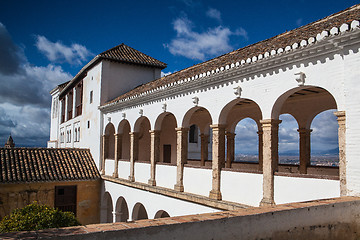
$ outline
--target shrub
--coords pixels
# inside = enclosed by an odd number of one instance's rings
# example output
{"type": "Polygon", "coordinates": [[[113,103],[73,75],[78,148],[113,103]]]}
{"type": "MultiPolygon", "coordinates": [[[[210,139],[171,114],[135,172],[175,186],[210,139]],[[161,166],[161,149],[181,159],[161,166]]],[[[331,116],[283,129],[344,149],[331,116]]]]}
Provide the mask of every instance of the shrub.
{"type": "Polygon", "coordinates": [[[1,233],[17,231],[29,231],[43,229],[64,227],[71,226],[76,226],[80,225],[80,224],[72,212],[63,212],[57,209],[44,205],[40,205],[35,202],[29,205],[28,205],[23,208],[19,209],[15,209],[9,216],[5,216],[0,223],[0,231],[1,233]]]}

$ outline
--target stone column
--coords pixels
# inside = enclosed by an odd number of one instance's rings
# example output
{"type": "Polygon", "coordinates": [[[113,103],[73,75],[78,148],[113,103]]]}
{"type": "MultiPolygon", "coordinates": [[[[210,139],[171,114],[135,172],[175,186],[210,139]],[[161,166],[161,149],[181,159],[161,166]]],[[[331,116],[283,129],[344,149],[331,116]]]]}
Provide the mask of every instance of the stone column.
{"type": "Polygon", "coordinates": [[[209,197],[213,199],[220,200],[222,199],[222,197],[220,189],[221,177],[221,169],[224,165],[225,161],[225,126],[217,124],[215,125],[211,125],[212,130],[213,134],[212,159],[212,189],[210,192],[209,197]]]}
{"type": "Polygon", "coordinates": [[[114,155],[115,165],[114,170],[113,177],[117,178],[118,176],[118,161],[121,156],[122,146],[122,135],[120,134],[114,134],[115,138],[115,150],[114,155]]]}
{"type": "Polygon", "coordinates": [[[227,143],[227,149],[226,164],[226,168],[231,168],[231,165],[234,160],[235,152],[235,135],[237,134],[228,132],[226,133],[227,143]]]}
{"type": "Polygon", "coordinates": [[[102,138],[102,159],[101,174],[104,175],[105,175],[105,162],[107,155],[108,136],[107,135],[103,135],[102,138]]]}
{"type": "Polygon", "coordinates": [[[151,144],[151,150],[150,154],[151,154],[150,158],[151,162],[151,177],[148,181],[148,184],[154,186],[156,186],[156,162],[159,162],[160,158],[160,131],[156,130],[150,130],[151,144]]]}
{"type": "Polygon", "coordinates": [[[175,129],[177,133],[177,181],[174,187],[175,190],[178,191],[182,192],[184,191],[183,180],[183,173],[184,165],[187,161],[187,157],[188,147],[187,148],[188,140],[188,128],[184,128],[180,127],[181,128],[175,128],[175,129]]]}
{"type": "Polygon", "coordinates": [[[258,136],[258,155],[259,167],[259,171],[263,172],[263,132],[264,131],[260,130],[257,132],[258,136]]]}
{"type": "Polygon", "coordinates": [[[136,132],[131,132],[129,133],[130,135],[130,172],[129,181],[134,182],[135,180],[135,161],[138,160],[138,146],[139,148],[138,139],[138,133],[136,132]]]}
{"type": "Polygon", "coordinates": [[[208,140],[209,136],[204,134],[200,134],[201,142],[201,166],[205,166],[205,163],[208,159],[208,140]]]}
{"type": "Polygon", "coordinates": [[[277,169],[278,163],[278,127],[282,120],[269,119],[261,120],[260,123],[262,124],[263,134],[263,197],[260,203],[260,206],[269,205],[275,205],[274,198],[274,173],[277,169]]]}
{"type": "Polygon", "coordinates": [[[307,167],[310,166],[311,151],[310,136],[310,135],[312,131],[311,129],[301,128],[298,129],[299,135],[299,157],[300,165],[299,170],[301,174],[306,174],[307,172],[307,167]]]}
{"type": "Polygon", "coordinates": [[[345,111],[339,111],[334,113],[337,117],[338,125],[339,125],[338,132],[339,155],[339,168],[340,188],[340,195],[342,196],[346,196],[347,194],[346,170],[346,116],[345,111]]]}

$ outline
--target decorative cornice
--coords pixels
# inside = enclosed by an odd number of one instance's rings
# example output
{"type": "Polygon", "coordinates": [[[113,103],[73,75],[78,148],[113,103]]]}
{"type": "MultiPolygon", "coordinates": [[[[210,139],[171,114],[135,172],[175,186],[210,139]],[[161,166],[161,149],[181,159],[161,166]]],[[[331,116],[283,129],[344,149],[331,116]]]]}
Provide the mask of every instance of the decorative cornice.
{"type": "Polygon", "coordinates": [[[255,56],[240,60],[234,63],[227,65],[184,79],[161,86],[108,104],[98,107],[104,113],[131,107],[130,108],[146,104],[182,94],[188,90],[193,91],[200,86],[206,88],[215,85],[221,85],[227,81],[238,81],[255,74],[260,70],[263,72],[288,63],[290,59],[297,61],[307,59],[311,57],[324,55],[330,52],[335,52],[347,45],[353,44],[353,41],[359,42],[359,21],[354,19],[350,24],[346,23],[342,24],[339,28],[335,27],[331,28],[330,31],[323,31],[315,36],[300,41],[276,50],[255,56]]]}

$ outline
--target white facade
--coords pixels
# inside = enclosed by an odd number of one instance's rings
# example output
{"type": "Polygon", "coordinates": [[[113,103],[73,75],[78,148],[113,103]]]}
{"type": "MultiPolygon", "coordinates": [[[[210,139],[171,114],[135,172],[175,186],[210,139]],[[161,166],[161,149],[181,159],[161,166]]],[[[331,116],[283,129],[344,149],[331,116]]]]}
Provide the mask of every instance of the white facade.
{"type": "MultiPolygon", "coordinates": [[[[51,122],[51,134],[49,146],[60,147],[90,147],[92,155],[103,174],[127,180],[208,197],[212,199],[230,201],[252,206],[303,201],[349,195],[360,195],[359,159],[360,155],[360,99],[358,83],[360,79],[360,40],[359,21],[355,20],[327,30],[321,31],[308,38],[264,53],[235,60],[231,63],[201,72],[189,77],[155,87],[145,87],[143,92],[132,92],[116,101],[108,102],[136,87],[159,77],[161,70],[148,67],[103,61],[88,69],[83,81],[83,107],[81,115],[60,124],[61,110],[51,122]],[[316,115],[328,109],[336,109],[339,123],[339,142],[340,156],[339,169],[318,168],[319,174],[310,174],[310,125],[316,115]],[[277,163],[277,132],[279,115],[290,114],[297,120],[299,126],[300,152],[300,166],[293,167],[289,170],[277,163]],[[233,135],[237,122],[248,116],[258,124],[259,144],[259,161],[255,164],[233,163],[233,135]],[[80,128],[80,139],[62,142],[61,135],[80,128]],[[194,124],[198,127],[199,132],[194,143],[188,132],[194,124]],[[91,91],[93,95],[93,104],[89,99],[91,91]]],[[[117,198],[122,197],[133,207],[137,201],[134,196],[145,194],[143,191],[105,181],[105,192],[111,196],[113,207],[117,198]]],[[[176,204],[157,196],[144,196],[143,204],[152,217],[160,206],[149,203],[147,197],[156,202],[163,202],[163,208],[170,216],[204,212],[194,205],[186,212],[176,212],[176,204]]],[[[52,93],[53,99],[52,115],[56,113],[56,106],[61,91],[55,89],[52,93]]]]}

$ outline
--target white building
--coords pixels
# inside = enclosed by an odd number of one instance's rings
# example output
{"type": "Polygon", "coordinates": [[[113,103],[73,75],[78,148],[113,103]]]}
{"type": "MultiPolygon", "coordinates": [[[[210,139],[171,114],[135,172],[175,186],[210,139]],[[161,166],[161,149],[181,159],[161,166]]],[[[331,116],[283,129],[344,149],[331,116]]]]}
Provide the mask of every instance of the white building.
{"type": "Polygon", "coordinates": [[[307,25],[160,78],[161,69],[166,68],[165,64],[123,44],[98,55],[92,60],[69,82],[53,89],[51,132],[49,147],[89,148],[103,175],[104,183],[102,221],[121,221],[215,211],[249,206],[268,205],[349,195],[360,195],[360,147],[360,99],[358,83],[360,79],[360,33],[359,28],[360,4],[307,25]],[[339,126],[339,167],[311,166],[310,161],[311,122],[318,113],[335,108],[339,126]],[[299,166],[285,166],[278,163],[278,134],[279,118],[280,114],[291,114],[298,122],[300,162],[299,166]],[[258,125],[259,159],[255,164],[234,162],[234,134],[236,123],[247,117],[253,119],[258,125]]]}

